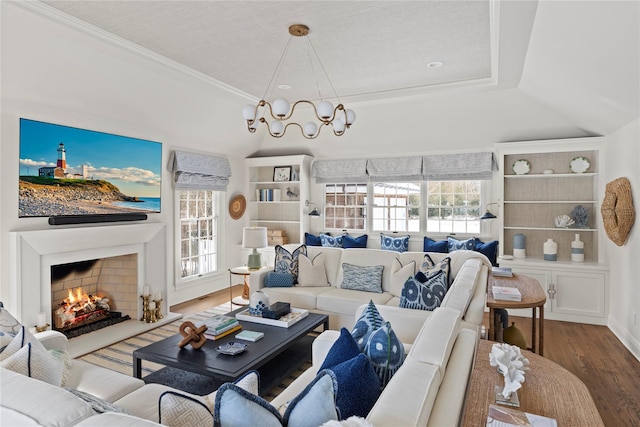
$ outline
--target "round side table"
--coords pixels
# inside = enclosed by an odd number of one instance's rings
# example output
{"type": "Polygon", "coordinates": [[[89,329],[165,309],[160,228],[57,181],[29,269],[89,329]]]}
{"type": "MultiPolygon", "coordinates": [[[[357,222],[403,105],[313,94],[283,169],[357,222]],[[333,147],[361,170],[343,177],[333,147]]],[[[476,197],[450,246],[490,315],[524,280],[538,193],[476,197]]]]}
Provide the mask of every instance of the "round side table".
{"type": "Polygon", "coordinates": [[[229,269],[230,277],[229,283],[229,287],[230,297],[231,303],[240,306],[248,306],[250,302],[249,300],[250,296],[250,290],[248,282],[248,278],[252,272],[258,270],[249,270],[249,268],[245,266],[240,267],[233,267],[229,269]],[[242,276],[243,280],[243,291],[242,295],[234,298],[232,296],[232,287],[234,284],[234,276],[242,276]]]}

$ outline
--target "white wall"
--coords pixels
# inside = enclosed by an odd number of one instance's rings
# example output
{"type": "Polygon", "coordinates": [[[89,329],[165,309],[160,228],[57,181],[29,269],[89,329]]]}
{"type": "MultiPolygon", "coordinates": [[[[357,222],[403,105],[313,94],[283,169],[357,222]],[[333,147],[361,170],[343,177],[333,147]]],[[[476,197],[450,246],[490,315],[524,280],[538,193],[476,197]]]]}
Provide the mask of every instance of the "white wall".
{"type": "Polygon", "coordinates": [[[170,174],[164,168],[162,179],[162,214],[150,214],[149,222],[167,223],[167,256],[157,260],[157,268],[165,268],[170,279],[168,304],[176,304],[228,286],[227,266],[240,265],[239,244],[243,222],[229,219],[227,212],[228,200],[237,192],[242,192],[245,181],[243,159],[247,153],[257,150],[259,139],[248,137],[243,141],[227,133],[221,123],[240,122],[238,111],[247,102],[240,97],[219,88],[211,81],[164,64],[142,53],[127,49],[94,33],[79,30],[75,26],[13,3],[1,2],[2,61],[1,66],[1,171],[0,274],[0,301],[6,295],[9,278],[8,251],[8,231],[51,228],[45,218],[17,219],[18,193],[19,121],[20,117],[163,142],[163,162],[166,164],[170,151],[176,148],[226,156],[230,159],[233,173],[222,211],[223,225],[229,245],[222,244],[224,260],[220,276],[175,290],[171,279],[174,275],[173,194],[170,174]]]}
{"type": "Polygon", "coordinates": [[[640,232],[639,228],[640,212],[640,171],[637,167],[640,163],[640,118],[628,125],[621,128],[608,138],[606,176],[605,181],[609,182],[620,177],[626,177],[630,180],[636,215],[636,220],[625,245],[619,247],[607,239],[605,246],[608,252],[610,267],[610,308],[609,327],[636,357],[640,360],[640,279],[640,232]]]}

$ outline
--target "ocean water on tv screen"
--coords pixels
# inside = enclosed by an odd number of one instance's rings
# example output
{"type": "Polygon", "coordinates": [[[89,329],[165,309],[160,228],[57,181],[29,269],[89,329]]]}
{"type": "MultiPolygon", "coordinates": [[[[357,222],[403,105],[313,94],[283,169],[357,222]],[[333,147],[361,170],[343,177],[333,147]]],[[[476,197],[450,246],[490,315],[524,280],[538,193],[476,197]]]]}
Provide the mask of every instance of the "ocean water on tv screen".
{"type": "Polygon", "coordinates": [[[129,202],[123,201],[117,202],[113,202],[113,205],[125,208],[129,208],[148,211],[155,212],[160,212],[160,198],[156,197],[139,197],[140,202],[129,202]]]}

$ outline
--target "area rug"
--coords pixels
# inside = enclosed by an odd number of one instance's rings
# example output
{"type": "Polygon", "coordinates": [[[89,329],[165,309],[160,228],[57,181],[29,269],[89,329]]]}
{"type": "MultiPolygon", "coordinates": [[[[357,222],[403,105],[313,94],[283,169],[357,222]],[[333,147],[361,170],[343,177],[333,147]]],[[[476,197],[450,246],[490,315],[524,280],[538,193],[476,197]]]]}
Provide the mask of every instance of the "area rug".
{"type": "MultiPolygon", "coordinates": [[[[135,350],[178,333],[180,325],[187,320],[194,322],[202,321],[217,314],[226,314],[229,310],[229,302],[159,327],[144,333],[119,342],[83,356],[78,359],[128,375],[133,375],[132,354],[135,350]]],[[[287,350],[286,357],[278,358],[259,369],[260,377],[260,395],[268,400],[272,400],[306,369],[311,366],[311,342],[315,336],[309,335],[287,350]]],[[[221,384],[210,377],[164,366],[160,364],[142,360],[142,376],[144,381],[163,384],[194,394],[201,395],[207,394],[217,389],[221,384]]]]}

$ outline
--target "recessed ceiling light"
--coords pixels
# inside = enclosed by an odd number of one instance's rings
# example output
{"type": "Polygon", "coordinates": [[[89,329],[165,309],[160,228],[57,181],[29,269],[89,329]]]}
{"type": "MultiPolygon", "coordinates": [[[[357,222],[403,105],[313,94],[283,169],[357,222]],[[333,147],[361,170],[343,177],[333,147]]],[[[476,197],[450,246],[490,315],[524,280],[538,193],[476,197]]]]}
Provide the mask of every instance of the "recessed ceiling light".
{"type": "Polygon", "coordinates": [[[427,64],[427,68],[431,69],[438,68],[442,67],[444,64],[444,62],[440,61],[435,61],[427,64]]]}
{"type": "Polygon", "coordinates": [[[287,84],[281,84],[277,86],[280,89],[287,90],[292,88],[292,86],[287,84]]]}

